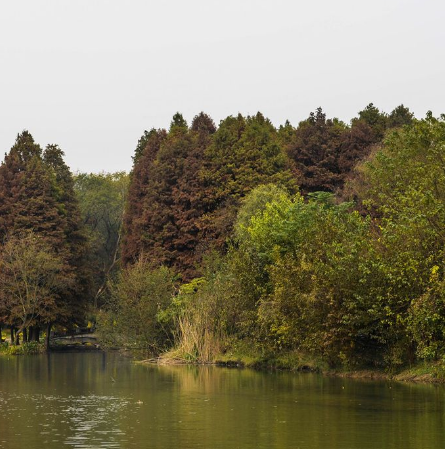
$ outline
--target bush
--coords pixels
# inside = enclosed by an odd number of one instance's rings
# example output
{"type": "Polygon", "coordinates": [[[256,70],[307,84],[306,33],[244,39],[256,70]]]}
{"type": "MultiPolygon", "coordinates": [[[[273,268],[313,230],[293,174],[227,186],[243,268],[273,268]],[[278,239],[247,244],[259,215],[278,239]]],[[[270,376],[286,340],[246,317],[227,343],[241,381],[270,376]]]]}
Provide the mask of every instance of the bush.
{"type": "Polygon", "coordinates": [[[98,332],[101,343],[107,347],[115,347],[142,351],[151,355],[156,355],[169,347],[172,343],[172,331],[170,323],[159,318],[171,304],[174,292],[174,279],[173,272],[165,267],[155,268],[142,258],[133,265],[128,267],[119,274],[118,279],[110,286],[110,297],[105,310],[98,315],[98,332]]]}

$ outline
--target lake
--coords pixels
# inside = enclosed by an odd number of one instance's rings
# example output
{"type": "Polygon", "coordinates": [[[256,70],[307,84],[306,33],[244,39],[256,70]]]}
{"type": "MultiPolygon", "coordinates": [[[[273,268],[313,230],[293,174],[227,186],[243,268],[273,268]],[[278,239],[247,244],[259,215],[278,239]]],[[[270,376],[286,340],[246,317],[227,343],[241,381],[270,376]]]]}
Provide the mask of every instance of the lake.
{"type": "Polygon", "coordinates": [[[362,381],[323,377],[315,374],[279,372],[269,373],[243,369],[185,366],[148,366],[135,364],[129,359],[114,353],[91,352],[87,353],[55,353],[48,355],[20,357],[0,357],[0,449],[97,448],[169,448],[188,449],[195,448],[340,449],[392,448],[403,449],[443,448],[445,444],[445,391],[443,387],[375,381],[362,381]]]}

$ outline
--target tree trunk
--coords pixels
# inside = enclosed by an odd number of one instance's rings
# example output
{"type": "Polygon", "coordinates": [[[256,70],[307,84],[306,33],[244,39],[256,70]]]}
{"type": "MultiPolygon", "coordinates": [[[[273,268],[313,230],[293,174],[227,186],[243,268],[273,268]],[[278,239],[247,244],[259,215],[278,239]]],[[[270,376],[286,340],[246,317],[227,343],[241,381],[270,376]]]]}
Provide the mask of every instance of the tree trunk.
{"type": "Polygon", "coordinates": [[[50,322],[49,324],[48,322],[46,331],[45,348],[48,353],[50,349],[50,338],[51,328],[52,326],[50,322]]]}
{"type": "Polygon", "coordinates": [[[37,326],[31,326],[29,329],[28,340],[29,342],[33,341],[34,342],[40,342],[40,328],[37,326]]]}
{"type": "Polygon", "coordinates": [[[14,328],[12,325],[10,328],[10,335],[11,345],[14,345],[14,328]]]}
{"type": "Polygon", "coordinates": [[[26,328],[24,328],[22,332],[23,336],[23,343],[27,343],[28,341],[28,332],[26,328]]]}
{"type": "Polygon", "coordinates": [[[15,332],[15,345],[18,346],[20,345],[20,334],[17,329],[15,332]]]}

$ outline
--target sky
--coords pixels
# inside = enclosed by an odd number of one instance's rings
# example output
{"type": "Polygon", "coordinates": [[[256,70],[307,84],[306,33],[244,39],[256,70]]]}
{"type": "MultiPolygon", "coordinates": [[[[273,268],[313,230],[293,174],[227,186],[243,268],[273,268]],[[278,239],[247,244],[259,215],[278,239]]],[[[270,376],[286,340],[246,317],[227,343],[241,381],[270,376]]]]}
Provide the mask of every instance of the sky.
{"type": "Polygon", "coordinates": [[[0,153],[8,152],[18,133],[27,128],[41,146],[56,142],[66,153],[66,161],[73,171],[93,172],[130,170],[137,141],[145,129],[168,128],[173,114],[179,110],[189,122],[201,111],[208,113],[216,123],[229,115],[263,113],[277,126],[287,119],[295,126],[320,105],[329,117],[337,117],[347,122],[370,102],[388,113],[402,102],[420,118],[430,109],[436,116],[445,112],[445,3],[441,0],[319,0],[315,1],[283,0],[16,0],[0,2],[0,153]]]}

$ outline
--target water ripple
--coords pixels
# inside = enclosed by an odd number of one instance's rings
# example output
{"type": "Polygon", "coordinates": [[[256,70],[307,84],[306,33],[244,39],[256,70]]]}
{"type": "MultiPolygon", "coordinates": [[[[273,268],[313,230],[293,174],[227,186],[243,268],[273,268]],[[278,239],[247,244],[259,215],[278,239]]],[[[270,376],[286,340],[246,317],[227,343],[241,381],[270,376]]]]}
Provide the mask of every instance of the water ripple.
{"type": "MultiPolygon", "coordinates": [[[[128,405],[132,403],[131,399],[120,398],[112,396],[88,395],[76,396],[61,396],[33,394],[18,394],[2,392],[0,396],[0,410],[8,410],[9,414],[13,413],[16,417],[20,417],[22,412],[28,412],[27,416],[18,429],[14,436],[21,436],[23,432],[37,431],[35,424],[35,417],[39,416],[41,420],[38,424],[38,433],[45,438],[46,443],[65,445],[75,448],[89,449],[104,448],[120,448],[125,441],[125,433],[119,426],[119,417],[127,412],[128,405]]],[[[0,438],[0,448],[8,448],[7,441],[0,438]]],[[[14,428],[14,423],[10,423],[14,428]]]]}

